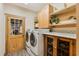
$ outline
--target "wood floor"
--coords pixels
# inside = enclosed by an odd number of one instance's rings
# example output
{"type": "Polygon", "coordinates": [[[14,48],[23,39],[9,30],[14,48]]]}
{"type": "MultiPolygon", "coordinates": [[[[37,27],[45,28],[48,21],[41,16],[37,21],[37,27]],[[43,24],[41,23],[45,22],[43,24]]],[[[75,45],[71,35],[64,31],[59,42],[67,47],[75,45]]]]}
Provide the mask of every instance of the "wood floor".
{"type": "Polygon", "coordinates": [[[5,55],[7,56],[31,56],[25,51],[27,50],[23,50],[21,51],[10,54],[5,55]]]}

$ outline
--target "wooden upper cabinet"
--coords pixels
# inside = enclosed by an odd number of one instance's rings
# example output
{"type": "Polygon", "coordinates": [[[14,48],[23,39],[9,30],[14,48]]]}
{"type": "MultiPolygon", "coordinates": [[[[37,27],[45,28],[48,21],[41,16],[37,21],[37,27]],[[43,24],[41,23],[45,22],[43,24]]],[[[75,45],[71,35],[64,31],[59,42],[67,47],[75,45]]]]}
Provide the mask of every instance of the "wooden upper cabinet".
{"type": "Polygon", "coordinates": [[[38,27],[41,28],[49,28],[49,24],[50,14],[53,10],[53,7],[50,5],[46,5],[38,14],[38,21],[39,23],[38,27]]]}

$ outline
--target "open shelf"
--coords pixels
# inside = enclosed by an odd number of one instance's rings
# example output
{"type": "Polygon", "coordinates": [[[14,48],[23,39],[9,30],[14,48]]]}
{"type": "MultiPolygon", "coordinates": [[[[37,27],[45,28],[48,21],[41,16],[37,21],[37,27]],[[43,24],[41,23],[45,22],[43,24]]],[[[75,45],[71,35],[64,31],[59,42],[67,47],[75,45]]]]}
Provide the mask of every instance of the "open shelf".
{"type": "Polygon", "coordinates": [[[50,27],[58,28],[63,27],[76,27],[76,23],[73,23],[69,24],[62,24],[50,25],[50,27]]]}
{"type": "Polygon", "coordinates": [[[65,13],[72,11],[76,9],[76,5],[72,5],[72,6],[65,8],[56,12],[52,12],[50,15],[50,16],[53,15],[59,15],[65,13]]]}
{"type": "Polygon", "coordinates": [[[67,22],[66,19],[67,19],[71,16],[74,16],[75,18],[76,11],[75,13],[76,9],[76,4],[71,6],[58,11],[54,12],[53,11],[50,15],[51,18],[53,15],[57,15],[61,22],[62,21],[64,21],[62,20],[66,21],[65,23],[54,24],[56,25],[52,24],[50,25],[50,29],[51,27],[55,28],[59,28],[70,27],[76,27],[76,22],[75,21],[71,22],[68,20],[68,24],[67,22]]]}

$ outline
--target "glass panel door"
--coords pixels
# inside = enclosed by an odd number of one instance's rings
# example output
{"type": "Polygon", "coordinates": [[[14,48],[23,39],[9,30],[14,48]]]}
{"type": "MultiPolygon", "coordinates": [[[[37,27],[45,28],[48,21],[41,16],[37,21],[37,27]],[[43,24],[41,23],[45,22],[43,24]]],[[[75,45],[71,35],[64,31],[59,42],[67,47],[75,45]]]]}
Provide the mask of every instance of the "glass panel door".
{"type": "Polygon", "coordinates": [[[69,56],[69,50],[70,46],[69,42],[60,40],[58,40],[58,44],[57,55],[60,56],[69,56]]]}
{"type": "Polygon", "coordinates": [[[47,56],[52,56],[53,54],[53,38],[47,37],[47,56]]]}

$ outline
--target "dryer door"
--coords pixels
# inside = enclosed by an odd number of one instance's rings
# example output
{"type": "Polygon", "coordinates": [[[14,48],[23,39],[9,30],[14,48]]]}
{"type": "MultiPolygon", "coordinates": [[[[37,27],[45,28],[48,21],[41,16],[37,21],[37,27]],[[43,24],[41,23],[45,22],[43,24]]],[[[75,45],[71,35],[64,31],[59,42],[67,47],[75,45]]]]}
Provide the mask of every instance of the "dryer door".
{"type": "Polygon", "coordinates": [[[31,33],[30,38],[30,42],[31,46],[35,47],[37,43],[37,39],[35,37],[34,33],[31,33]]]}
{"type": "Polygon", "coordinates": [[[28,43],[29,36],[28,32],[26,32],[26,40],[28,43]]]}

